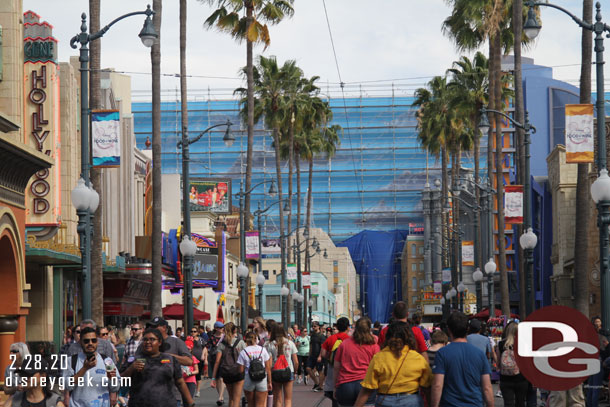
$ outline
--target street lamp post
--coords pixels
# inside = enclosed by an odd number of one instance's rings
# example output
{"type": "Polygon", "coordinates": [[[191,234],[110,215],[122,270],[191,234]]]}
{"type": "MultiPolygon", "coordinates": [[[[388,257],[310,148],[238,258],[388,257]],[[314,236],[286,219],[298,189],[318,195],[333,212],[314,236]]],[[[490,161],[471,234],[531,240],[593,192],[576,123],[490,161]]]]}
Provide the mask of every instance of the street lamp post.
{"type": "Polygon", "coordinates": [[[479,312],[482,308],[482,286],[483,274],[481,270],[477,267],[475,271],[473,273],[473,279],[475,282],[476,286],[477,308],[477,312],[479,312]]]}
{"type": "Polygon", "coordinates": [[[530,314],[533,310],[534,299],[533,290],[533,249],[535,248],[537,240],[532,240],[531,236],[533,233],[531,228],[532,224],[531,208],[530,165],[530,148],[531,140],[530,133],[536,133],[536,129],[529,121],[529,115],[527,111],[525,113],[525,122],[522,124],[503,112],[482,107],[479,128],[484,134],[489,131],[490,125],[487,115],[487,111],[501,115],[511,122],[514,126],[524,130],[525,166],[524,173],[525,171],[524,194],[524,203],[523,207],[524,215],[524,227],[526,231],[520,238],[521,244],[525,254],[526,264],[526,274],[525,278],[526,282],[526,296],[527,300],[526,307],[526,316],[530,314]]]}
{"type": "Polygon", "coordinates": [[[596,2],[596,10],[595,23],[587,23],[565,9],[554,4],[528,1],[529,12],[527,20],[523,27],[523,31],[530,39],[534,39],[539,33],[541,26],[538,22],[532,6],[545,6],[557,9],[568,15],[582,28],[595,33],[596,75],[596,84],[597,140],[598,144],[597,157],[597,168],[599,176],[591,187],[591,193],[598,210],[598,217],[601,283],[601,292],[602,326],[610,326],[610,283],[609,244],[610,206],[610,187],[607,174],[606,139],[605,134],[605,105],[604,62],[603,58],[604,50],[604,32],[610,33],[610,27],[602,22],[600,2],[596,2]]]}
{"type": "Polygon", "coordinates": [[[495,311],[494,284],[493,277],[497,267],[493,259],[494,258],[490,258],[488,262],[486,263],[484,268],[487,275],[488,289],[489,312],[490,318],[495,317],[495,311]]]}
{"type": "MultiPolygon", "coordinates": [[[[183,128],[181,139],[177,144],[177,147],[182,149],[182,205],[183,225],[182,236],[190,241],[191,235],[190,194],[190,151],[189,146],[199,140],[206,134],[213,129],[222,126],[226,126],[226,131],[223,139],[227,148],[233,143],[234,137],[230,131],[232,123],[228,121],[225,123],[217,124],[209,127],[195,137],[189,140],[187,128],[183,128]]],[[[196,253],[196,247],[194,252],[187,250],[187,254],[181,251],[183,258],[182,266],[184,279],[184,303],[187,332],[190,332],[194,324],[193,319],[193,308],[192,275],[193,257],[196,253]]]]}
{"type": "Polygon", "coordinates": [[[265,278],[263,274],[262,274],[259,269],[259,273],[257,274],[256,281],[259,290],[258,293],[258,303],[259,315],[262,316],[263,304],[263,287],[265,283],[265,278]]]}
{"type": "Polygon", "coordinates": [[[247,318],[248,314],[247,309],[248,306],[247,301],[248,290],[247,289],[247,280],[249,273],[249,269],[243,261],[238,265],[236,272],[240,282],[241,296],[241,319],[240,323],[243,331],[245,331],[247,324],[247,318]]]}
{"type": "MultiPolygon", "coordinates": [[[[70,46],[74,49],[80,44],[80,52],[79,56],[81,80],[80,96],[81,100],[81,178],[86,187],[90,187],[89,130],[89,50],[88,43],[100,38],[117,22],[131,16],[138,15],[146,15],[144,25],[138,36],[146,47],[151,47],[154,43],[158,36],[153,26],[151,16],[155,14],[149,5],[146,10],[128,13],[115,19],[96,33],[88,34],[87,29],[86,14],[82,12],[81,32],[70,40],[70,46]]],[[[77,230],[80,236],[82,263],[83,295],[83,316],[86,320],[91,318],[91,250],[92,216],[99,204],[99,194],[96,205],[86,205],[78,199],[83,196],[76,197],[75,205],[79,219],[77,230]]]]}

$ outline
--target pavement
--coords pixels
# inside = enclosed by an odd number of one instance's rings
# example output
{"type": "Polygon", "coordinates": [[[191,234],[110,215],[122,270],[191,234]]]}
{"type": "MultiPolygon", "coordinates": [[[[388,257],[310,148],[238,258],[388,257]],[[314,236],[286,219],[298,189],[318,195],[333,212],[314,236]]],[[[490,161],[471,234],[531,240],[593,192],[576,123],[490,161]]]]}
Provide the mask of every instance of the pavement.
{"type": "MultiPolygon", "coordinates": [[[[315,392],[311,391],[311,385],[295,384],[293,387],[293,407],[332,407],[331,401],[324,397],[322,392],[315,392]]],[[[200,396],[194,399],[197,407],[216,407],[216,403],[218,396],[216,390],[210,387],[210,380],[204,380],[201,385],[200,396]]],[[[495,397],[495,407],[502,407],[505,406],[501,397],[495,397]]],[[[228,406],[228,395],[225,390],[224,400],[225,400],[224,406],[228,406]]],[[[494,395],[499,389],[498,385],[494,384],[494,395]]]]}

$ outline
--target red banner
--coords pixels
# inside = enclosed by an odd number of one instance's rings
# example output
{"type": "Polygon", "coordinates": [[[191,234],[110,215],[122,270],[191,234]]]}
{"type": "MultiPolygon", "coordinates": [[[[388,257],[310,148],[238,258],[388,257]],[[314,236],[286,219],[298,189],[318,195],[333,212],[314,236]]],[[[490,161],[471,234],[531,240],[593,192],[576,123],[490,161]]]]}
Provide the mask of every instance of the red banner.
{"type": "Polygon", "coordinates": [[[505,224],[523,224],[523,185],[508,185],[504,187],[504,198],[505,224]]]}

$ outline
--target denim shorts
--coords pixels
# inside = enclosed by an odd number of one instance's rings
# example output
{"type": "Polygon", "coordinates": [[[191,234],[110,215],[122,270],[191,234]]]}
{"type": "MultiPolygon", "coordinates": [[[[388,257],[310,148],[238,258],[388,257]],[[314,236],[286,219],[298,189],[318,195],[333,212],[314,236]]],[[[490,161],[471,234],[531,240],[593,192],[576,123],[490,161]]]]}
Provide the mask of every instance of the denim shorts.
{"type": "Polygon", "coordinates": [[[253,391],[260,392],[267,392],[268,387],[267,384],[267,378],[263,379],[262,381],[256,382],[252,381],[249,375],[250,374],[245,374],[244,384],[243,389],[244,391],[253,392],[253,391]]]}
{"type": "Polygon", "coordinates": [[[422,399],[417,393],[411,394],[400,393],[398,394],[378,394],[376,399],[375,406],[378,407],[425,407],[422,399]]]}

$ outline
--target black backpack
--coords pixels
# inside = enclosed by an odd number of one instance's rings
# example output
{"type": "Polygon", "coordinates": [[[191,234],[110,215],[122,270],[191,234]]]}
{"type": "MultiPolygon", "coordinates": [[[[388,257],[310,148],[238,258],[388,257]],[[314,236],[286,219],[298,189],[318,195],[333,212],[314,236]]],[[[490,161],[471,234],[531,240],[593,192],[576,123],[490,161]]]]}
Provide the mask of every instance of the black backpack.
{"type": "Polygon", "coordinates": [[[250,379],[254,382],[260,382],[266,378],[266,371],[265,366],[262,360],[262,353],[263,349],[261,346],[261,350],[257,358],[253,358],[248,354],[249,359],[250,357],[249,375],[250,379]]]}
{"type": "Polygon", "coordinates": [[[228,346],[225,342],[225,351],[223,351],[220,363],[220,375],[224,381],[224,382],[229,384],[234,383],[240,381],[244,379],[244,374],[241,370],[241,366],[237,363],[238,355],[236,348],[236,345],[241,341],[236,340],[232,346],[228,346]]]}

